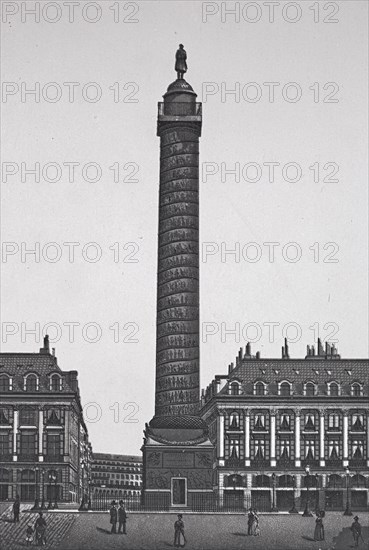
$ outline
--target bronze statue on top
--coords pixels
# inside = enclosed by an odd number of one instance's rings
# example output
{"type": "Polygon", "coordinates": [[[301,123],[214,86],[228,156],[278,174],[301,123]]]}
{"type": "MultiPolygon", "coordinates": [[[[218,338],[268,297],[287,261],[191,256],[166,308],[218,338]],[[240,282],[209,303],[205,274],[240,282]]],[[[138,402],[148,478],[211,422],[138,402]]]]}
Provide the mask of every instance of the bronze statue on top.
{"type": "Polygon", "coordinates": [[[180,44],[178,49],[176,53],[176,59],[175,70],[177,73],[177,78],[179,79],[183,79],[183,75],[187,70],[187,62],[186,64],[187,55],[185,50],[183,44],[180,44]]]}

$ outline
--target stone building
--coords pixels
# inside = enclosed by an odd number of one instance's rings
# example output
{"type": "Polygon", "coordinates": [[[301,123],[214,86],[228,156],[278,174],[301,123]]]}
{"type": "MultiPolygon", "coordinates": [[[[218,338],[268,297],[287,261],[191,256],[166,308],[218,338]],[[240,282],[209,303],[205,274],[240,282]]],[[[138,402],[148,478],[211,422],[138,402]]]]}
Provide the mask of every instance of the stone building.
{"type": "Polygon", "coordinates": [[[93,499],[117,499],[125,497],[137,496],[141,495],[142,479],[142,458],[138,456],[100,453],[93,453],[92,469],[93,499]]]}
{"type": "Polygon", "coordinates": [[[318,342],[317,350],[310,346],[304,359],[290,359],[287,341],[280,359],[263,359],[258,352],[254,357],[249,344],[240,351],[235,363],[230,363],[227,374],[217,375],[202,395],[201,415],[208,425],[210,437],[216,447],[215,476],[215,489],[224,501],[238,499],[239,507],[252,505],[265,510],[291,510],[295,507],[302,509],[308,502],[309,508],[344,509],[365,509],[369,503],[369,440],[368,429],[369,359],[342,359],[334,346],[318,342]]]}
{"type": "Polygon", "coordinates": [[[50,354],[48,335],[44,337],[44,347],[37,353],[0,353],[0,500],[14,499],[18,493],[23,501],[36,501],[54,506],[61,502],[76,503],[88,498],[90,479],[91,446],[89,442],[87,429],[83,417],[78,382],[78,371],[62,371],[58,365],[54,348],[50,354]]]}

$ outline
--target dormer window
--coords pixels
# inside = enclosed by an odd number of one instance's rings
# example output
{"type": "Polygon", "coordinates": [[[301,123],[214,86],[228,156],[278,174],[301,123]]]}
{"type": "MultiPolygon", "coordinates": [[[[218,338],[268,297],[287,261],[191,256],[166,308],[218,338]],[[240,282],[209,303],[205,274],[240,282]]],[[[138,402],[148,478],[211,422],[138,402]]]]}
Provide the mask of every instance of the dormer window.
{"type": "Polygon", "coordinates": [[[0,377],[0,392],[12,391],[12,379],[9,375],[5,374],[1,374],[0,377]]]}
{"type": "Polygon", "coordinates": [[[311,397],[315,395],[315,384],[312,382],[308,382],[305,384],[304,391],[305,396],[311,397]]]}
{"type": "Polygon", "coordinates": [[[266,394],[266,384],[260,381],[254,384],[254,395],[261,396],[267,395],[266,394]]]}
{"type": "Polygon", "coordinates": [[[240,393],[240,385],[238,382],[234,381],[229,385],[229,391],[230,395],[238,396],[240,393]]]}
{"type": "Polygon", "coordinates": [[[24,390],[27,391],[33,392],[38,391],[39,387],[39,382],[38,377],[34,374],[28,374],[24,379],[24,390]]]}
{"type": "Polygon", "coordinates": [[[353,383],[351,386],[351,396],[353,396],[357,397],[362,396],[362,386],[358,383],[353,383]]]}
{"type": "Polygon", "coordinates": [[[340,396],[339,395],[339,387],[338,383],[334,382],[331,382],[328,386],[328,395],[334,397],[340,396]]]}
{"type": "Polygon", "coordinates": [[[57,374],[53,374],[50,378],[50,390],[53,391],[60,391],[62,388],[62,378],[57,374]]]}
{"type": "Polygon", "coordinates": [[[291,385],[289,382],[285,381],[280,383],[279,384],[279,390],[278,392],[280,396],[286,397],[291,395],[291,385]]]}

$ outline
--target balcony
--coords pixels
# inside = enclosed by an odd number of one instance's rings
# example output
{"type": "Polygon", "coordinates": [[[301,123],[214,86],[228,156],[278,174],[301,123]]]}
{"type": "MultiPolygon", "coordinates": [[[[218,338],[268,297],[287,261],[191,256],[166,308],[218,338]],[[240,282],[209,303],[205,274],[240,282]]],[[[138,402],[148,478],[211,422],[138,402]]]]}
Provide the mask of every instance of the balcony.
{"type": "Polygon", "coordinates": [[[8,453],[4,454],[0,454],[0,463],[5,462],[13,461],[12,460],[12,455],[11,453],[8,453]]]}
{"type": "Polygon", "coordinates": [[[362,458],[353,458],[349,460],[349,466],[355,469],[359,469],[366,468],[366,460],[362,458]]]}
{"type": "Polygon", "coordinates": [[[189,117],[202,117],[202,104],[197,102],[168,102],[158,102],[158,115],[159,119],[164,116],[167,117],[175,117],[179,116],[182,117],[184,116],[189,117]]]}
{"type": "Polygon", "coordinates": [[[239,458],[235,458],[231,457],[231,458],[225,460],[225,466],[227,467],[236,468],[240,468],[244,466],[244,460],[243,460],[239,458]]]}
{"type": "Polygon", "coordinates": [[[251,460],[251,467],[257,470],[262,470],[266,469],[270,467],[270,461],[271,460],[258,458],[256,459],[251,460]]]}

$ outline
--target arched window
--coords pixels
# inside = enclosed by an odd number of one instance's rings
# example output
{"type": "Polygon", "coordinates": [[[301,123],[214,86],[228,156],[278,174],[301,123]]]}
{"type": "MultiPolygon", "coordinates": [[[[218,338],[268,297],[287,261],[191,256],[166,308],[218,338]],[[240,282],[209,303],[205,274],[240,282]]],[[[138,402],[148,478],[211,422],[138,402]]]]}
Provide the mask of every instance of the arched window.
{"type": "Polygon", "coordinates": [[[279,393],[279,395],[284,397],[292,395],[291,394],[291,386],[289,382],[285,381],[280,384],[279,393]]]}
{"type": "Polygon", "coordinates": [[[361,386],[359,383],[353,383],[351,387],[351,395],[357,397],[358,397],[362,395],[362,391],[361,386]]]}
{"type": "Polygon", "coordinates": [[[50,378],[50,390],[53,391],[60,391],[62,388],[62,381],[61,377],[57,374],[53,374],[50,378]]]}
{"type": "Polygon", "coordinates": [[[260,382],[256,382],[254,386],[254,394],[258,396],[264,396],[266,392],[265,384],[264,383],[259,381],[260,382]]]}
{"type": "Polygon", "coordinates": [[[339,396],[339,385],[335,382],[331,382],[329,386],[329,395],[335,397],[339,396]]]}
{"type": "Polygon", "coordinates": [[[315,395],[315,387],[314,383],[310,382],[307,382],[305,385],[305,395],[311,397],[315,395]]]}
{"type": "Polygon", "coordinates": [[[236,396],[240,394],[240,390],[239,383],[237,382],[232,382],[230,385],[230,394],[236,396]]]}
{"type": "Polygon", "coordinates": [[[6,374],[1,374],[0,377],[0,392],[4,392],[9,391],[12,389],[12,380],[10,376],[6,374]]]}
{"type": "Polygon", "coordinates": [[[38,377],[34,374],[30,374],[25,377],[24,382],[24,389],[31,392],[38,391],[39,384],[38,377]]]}

